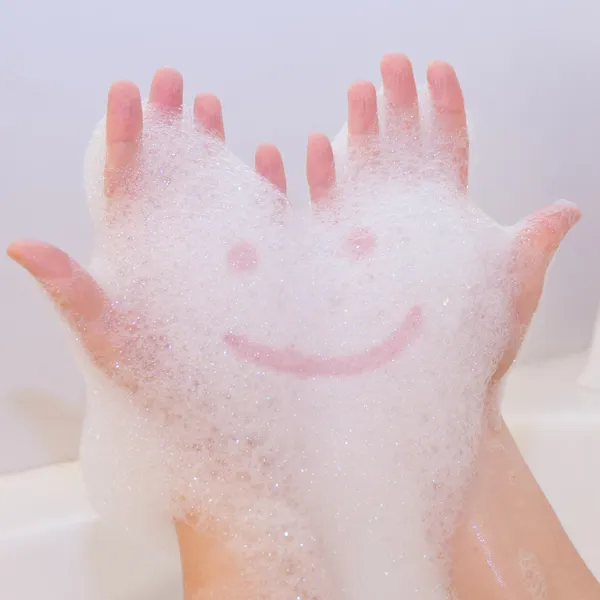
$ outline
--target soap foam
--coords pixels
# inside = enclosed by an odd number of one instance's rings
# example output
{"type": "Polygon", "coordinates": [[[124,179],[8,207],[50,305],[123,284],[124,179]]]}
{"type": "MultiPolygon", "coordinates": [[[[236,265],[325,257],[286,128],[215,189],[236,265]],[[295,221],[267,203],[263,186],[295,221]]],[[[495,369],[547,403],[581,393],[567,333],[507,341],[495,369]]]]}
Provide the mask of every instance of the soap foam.
{"type": "MultiPolygon", "coordinates": [[[[335,145],[339,187],[325,208],[306,213],[292,206],[216,140],[193,125],[190,111],[169,120],[147,109],[139,161],[128,176],[136,188],[129,199],[103,197],[104,128],[100,123],[87,154],[86,183],[97,235],[91,271],[112,302],[112,311],[104,317],[120,352],[109,378],[84,359],[89,401],[81,456],[92,500],[100,512],[133,527],[146,528],[178,518],[193,518],[199,529],[215,530],[241,559],[250,591],[231,592],[231,597],[349,600],[448,597],[447,547],[470,475],[486,411],[485,392],[512,327],[512,235],[471,205],[450,174],[448,141],[432,135],[391,135],[371,159],[359,151],[348,152],[343,133],[335,145]]],[[[428,110],[422,110],[422,134],[432,133],[428,110]]]]}

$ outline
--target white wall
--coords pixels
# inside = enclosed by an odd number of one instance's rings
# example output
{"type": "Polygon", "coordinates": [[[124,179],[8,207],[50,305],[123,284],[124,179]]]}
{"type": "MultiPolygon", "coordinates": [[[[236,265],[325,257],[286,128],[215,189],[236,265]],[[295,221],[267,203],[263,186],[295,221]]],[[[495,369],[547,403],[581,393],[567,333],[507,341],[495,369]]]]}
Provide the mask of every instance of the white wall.
{"type": "MultiPolygon", "coordinates": [[[[579,202],[586,216],[556,261],[528,353],[539,356],[580,349],[587,344],[594,310],[600,291],[597,262],[600,246],[600,152],[596,149],[600,133],[600,3],[589,0],[308,0],[292,4],[287,0],[226,1],[156,0],[32,0],[19,3],[3,0],[0,28],[0,247],[17,237],[41,238],[56,243],[83,261],[90,251],[90,229],[81,187],[81,158],[91,128],[102,114],[107,86],[117,78],[134,78],[146,92],[154,68],[167,63],[180,69],[186,77],[187,92],[213,91],[223,99],[229,143],[248,162],[260,141],[276,142],[284,153],[293,192],[302,193],[305,136],[314,129],[334,135],[345,117],[345,89],[354,78],[378,78],[378,60],[387,50],[408,52],[421,76],[428,61],[439,57],[453,62],[461,76],[473,126],[473,192],[486,209],[503,222],[511,222],[548,202],[564,197],[579,202]]],[[[29,278],[6,259],[0,258],[0,473],[76,456],[83,389],[54,316],[29,278]]]]}

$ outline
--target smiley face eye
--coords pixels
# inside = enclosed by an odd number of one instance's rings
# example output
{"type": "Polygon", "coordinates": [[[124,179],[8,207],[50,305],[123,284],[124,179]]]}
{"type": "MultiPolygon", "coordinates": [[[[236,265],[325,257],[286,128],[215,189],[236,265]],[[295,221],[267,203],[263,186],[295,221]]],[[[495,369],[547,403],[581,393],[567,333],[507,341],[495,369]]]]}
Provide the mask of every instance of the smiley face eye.
{"type": "Polygon", "coordinates": [[[346,240],[346,251],[352,259],[358,260],[366,257],[370,255],[374,249],[376,244],[376,237],[370,230],[363,228],[356,228],[348,236],[346,240]]]}
{"type": "Polygon", "coordinates": [[[250,272],[256,269],[258,262],[258,253],[255,247],[248,242],[243,241],[236,244],[230,249],[227,255],[227,261],[229,268],[238,273],[250,272]]]}

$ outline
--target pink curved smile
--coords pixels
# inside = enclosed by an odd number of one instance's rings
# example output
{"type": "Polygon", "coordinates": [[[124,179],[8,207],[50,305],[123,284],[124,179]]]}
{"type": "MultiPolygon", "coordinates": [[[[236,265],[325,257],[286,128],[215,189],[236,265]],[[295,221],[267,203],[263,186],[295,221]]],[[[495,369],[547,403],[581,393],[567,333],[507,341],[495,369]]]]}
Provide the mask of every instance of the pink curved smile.
{"type": "Polygon", "coordinates": [[[421,327],[421,307],[415,306],[409,311],[401,325],[383,342],[361,353],[347,356],[325,358],[312,355],[307,355],[293,349],[277,349],[264,345],[252,342],[243,336],[228,334],[223,338],[225,342],[236,354],[240,358],[277,371],[285,372],[305,377],[322,376],[330,377],[334,376],[355,375],[377,369],[395,358],[411,343],[418,337],[421,327]]]}

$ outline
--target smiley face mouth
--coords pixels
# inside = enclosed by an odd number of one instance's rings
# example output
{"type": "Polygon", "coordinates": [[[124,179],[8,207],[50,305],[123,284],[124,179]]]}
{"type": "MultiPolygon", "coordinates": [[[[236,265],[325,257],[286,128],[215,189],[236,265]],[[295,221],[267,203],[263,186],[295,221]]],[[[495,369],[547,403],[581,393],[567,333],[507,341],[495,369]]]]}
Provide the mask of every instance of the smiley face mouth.
{"type": "Polygon", "coordinates": [[[240,359],[281,372],[292,374],[303,377],[328,377],[356,375],[378,369],[400,355],[421,333],[421,308],[415,305],[407,314],[400,326],[382,342],[360,353],[338,357],[327,357],[305,354],[294,349],[278,349],[250,341],[246,337],[232,334],[225,335],[224,340],[226,344],[240,359]]]}

